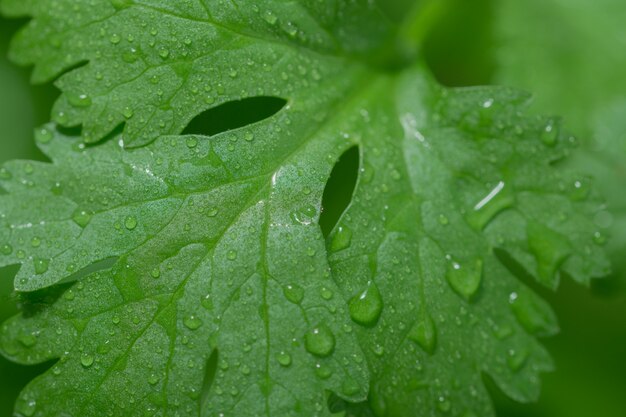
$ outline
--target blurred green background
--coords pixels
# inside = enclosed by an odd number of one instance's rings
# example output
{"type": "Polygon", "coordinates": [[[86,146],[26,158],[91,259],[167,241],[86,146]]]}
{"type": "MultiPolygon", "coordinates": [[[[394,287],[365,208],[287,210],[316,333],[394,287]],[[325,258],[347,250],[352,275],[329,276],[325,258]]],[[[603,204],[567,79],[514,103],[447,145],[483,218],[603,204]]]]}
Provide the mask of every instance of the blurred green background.
{"type": "MultiPolygon", "coordinates": [[[[552,304],[560,319],[562,331],[558,336],[543,341],[556,361],[557,371],[544,376],[542,394],[538,403],[520,405],[509,400],[491,387],[499,417],[626,417],[626,256],[626,209],[626,1],[615,0],[421,0],[427,5],[435,5],[428,34],[423,44],[423,56],[441,83],[451,86],[498,84],[514,86],[535,93],[534,111],[563,116],[566,128],[580,136],[583,144],[572,163],[579,169],[593,175],[599,188],[607,197],[606,212],[597,218],[598,225],[614,235],[608,246],[615,265],[615,274],[587,289],[565,280],[557,294],[538,289],[552,304]]],[[[0,18],[0,162],[12,159],[44,159],[32,140],[32,128],[48,121],[50,108],[58,92],[52,85],[30,86],[28,69],[18,68],[8,62],[7,53],[10,37],[23,23],[0,18]]],[[[14,399],[24,385],[42,371],[41,367],[20,367],[0,358],[0,417],[10,416],[14,399]]],[[[0,322],[16,313],[17,307],[11,295],[13,268],[0,269],[0,322]]],[[[413,0],[400,0],[384,4],[390,16],[402,16],[405,6],[413,0]]]]}

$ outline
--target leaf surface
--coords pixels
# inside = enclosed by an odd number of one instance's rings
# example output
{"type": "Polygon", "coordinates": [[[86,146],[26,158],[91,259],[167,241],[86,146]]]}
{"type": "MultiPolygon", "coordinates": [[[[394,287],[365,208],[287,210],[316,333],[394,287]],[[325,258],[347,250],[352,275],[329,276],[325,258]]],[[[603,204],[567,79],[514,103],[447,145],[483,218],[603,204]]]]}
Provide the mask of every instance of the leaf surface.
{"type": "Polygon", "coordinates": [[[368,29],[374,17],[385,34],[386,20],[364,2],[272,2],[272,14],[250,2],[213,3],[142,1],[94,1],[76,6],[74,18],[65,17],[66,2],[2,2],[5,12],[36,16],[17,40],[16,55],[21,62],[36,62],[35,79],[48,79],[86,59],[89,63],[62,76],[57,84],[65,91],[57,106],[57,123],[68,125],[83,124],[83,138],[68,135],[51,123],[37,132],[37,141],[52,163],[9,162],[0,171],[4,193],[0,198],[0,265],[22,264],[14,283],[25,299],[24,313],[1,326],[0,343],[4,355],[24,364],[59,359],[50,371],[30,384],[18,401],[17,412],[27,416],[156,415],[331,416],[326,391],[348,402],[365,401],[378,416],[494,415],[480,376],[487,373],[509,396],[524,402],[537,397],[539,373],[551,369],[551,360],[533,336],[551,335],[558,329],[552,310],[510,271],[516,264],[547,287],[555,287],[563,272],[582,282],[606,273],[608,267],[589,216],[599,207],[585,180],[559,167],[573,144],[552,119],[525,115],[526,95],[502,88],[443,89],[417,64],[393,74],[364,63],[363,51],[374,52],[385,35],[368,29]],[[194,116],[223,102],[254,95],[284,97],[288,105],[268,119],[214,136],[178,135],[194,116]],[[359,179],[350,205],[326,241],[318,225],[324,188],[337,159],[354,145],[360,149],[359,179]],[[126,59],[135,44],[141,59],[126,59]]]}

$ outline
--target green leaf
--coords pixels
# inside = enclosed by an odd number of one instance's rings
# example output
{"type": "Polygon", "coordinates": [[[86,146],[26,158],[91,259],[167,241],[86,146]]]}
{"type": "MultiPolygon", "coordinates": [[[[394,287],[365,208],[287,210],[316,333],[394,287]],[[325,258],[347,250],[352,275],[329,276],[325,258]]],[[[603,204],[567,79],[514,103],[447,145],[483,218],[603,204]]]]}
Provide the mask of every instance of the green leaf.
{"type": "Polygon", "coordinates": [[[510,271],[517,263],[547,287],[555,287],[562,272],[582,282],[607,273],[607,263],[588,216],[600,207],[584,180],[559,165],[574,144],[553,119],[525,116],[526,95],[504,88],[443,89],[417,63],[396,72],[383,71],[358,53],[375,50],[385,37],[370,28],[376,10],[359,2],[266,3],[217,3],[205,10],[196,3],[95,1],[67,17],[67,2],[3,1],[4,11],[37,16],[17,42],[21,62],[37,62],[36,78],[48,79],[84,59],[90,63],[63,76],[59,84],[65,92],[57,106],[67,117],[63,124],[82,124],[86,144],[51,124],[36,132],[37,141],[52,163],[9,162],[0,171],[0,265],[22,264],[14,285],[24,296],[25,312],[1,326],[0,343],[4,356],[29,365],[59,358],[51,370],[30,384],[17,402],[20,415],[145,415],[328,416],[337,411],[328,407],[328,390],[349,403],[369,401],[361,406],[381,416],[494,415],[481,376],[486,373],[510,396],[523,402],[537,398],[539,373],[551,369],[550,358],[534,337],[553,334],[558,328],[552,310],[510,271]],[[269,119],[213,136],[177,136],[198,112],[252,94],[286,98],[289,104],[269,119]],[[352,202],[326,241],[318,224],[325,185],[336,161],[354,145],[360,150],[359,178],[352,202]],[[148,73],[123,60],[127,47],[141,44],[148,73]],[[122,132],[102,140],[122,120],[126,108],[132,109],[122,132]],[[294,41],[284,25],[290,22],[298,28],[294,41]],[[149,86],[154,68],[159,71],[156,84],[149,86]],[[99,70],[108,81],[98,84],[99,70]]]}
{"type": "Polygon", "coordinates": [[[519,2],[506,0],[496,3],[495,33],[497,42],[497,68],[494,81],[523,88],[535,92],[537,110],[544,112],[557,112],[565,117],[566,123],[587,139],[585,148],[572,163],[582,171],[592,173],[597,179],[598,187],[607,198],[607,210],[596,219],[604,234],[608,228],[612,237],[608,246],[623,282],[626,282],[626,266],[622,256],[626,242],[626,194],[623,189],[626,177],[626,126],[622,118],[626,107],[626,80],[623,75],[626,71],[626,56],[623,52],[626,38],[626,10],[620,0],[560,0],[519,2]],[[532,63],[530,71],[528,63],[532,63]]]}

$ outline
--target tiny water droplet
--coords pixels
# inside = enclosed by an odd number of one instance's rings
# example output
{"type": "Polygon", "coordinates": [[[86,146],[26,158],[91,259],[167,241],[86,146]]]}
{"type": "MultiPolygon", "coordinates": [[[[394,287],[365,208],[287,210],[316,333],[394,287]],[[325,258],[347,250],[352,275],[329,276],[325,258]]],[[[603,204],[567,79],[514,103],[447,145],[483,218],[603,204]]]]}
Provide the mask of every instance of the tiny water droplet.
{"type": "Polygon", "coordinates": [[[229,250],[227,254],[227,259],[232,261],[233,259],[234,261],[237,257],[237,252],[234,250],[229,250]]]}

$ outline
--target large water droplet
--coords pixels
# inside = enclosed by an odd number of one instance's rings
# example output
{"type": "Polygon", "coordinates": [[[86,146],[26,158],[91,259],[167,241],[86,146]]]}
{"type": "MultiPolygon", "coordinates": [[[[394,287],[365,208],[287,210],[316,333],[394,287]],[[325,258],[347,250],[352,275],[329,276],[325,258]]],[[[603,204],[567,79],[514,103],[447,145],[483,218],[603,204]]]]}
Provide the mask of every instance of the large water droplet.
{"type": "Polygon", "coordinates": [[[472,261],[461,263],[450,259],[446,275],[446,279],[453,290],[462,297],[468,301],[477,293],[482,281],[483,269],[483,263],[482,259],[476,259],[472,261]]]}
{"type": "Polygon", "coordinates": [[[307,351],[312,354],[319,357],[324,357],[328,356],[333,352],[335,345],[335,337],[331,330],[325,324],[320,324],[305,334],[305,346],[307,351]]]}
{"type": "Polygon", "coordinates": [[[511,192],[510,187],[505,187],[505,183],[500,181],[490,192],[481,199],[466,216],[468,222],[475,230],[481,230],[500,212],[510,207],[514,204],[514,197],[511,192]]]}
{"type": "Polygon", "coordinates": [[[380,293],[376,285],[372,282],[370,282],[367,288],[359,294],[352,298],[349,303],[349,310],[352,320],[357,323],[364,326],[371,326],[375,325],[379,318],[383,308],[383,301],[380,293]]]}

